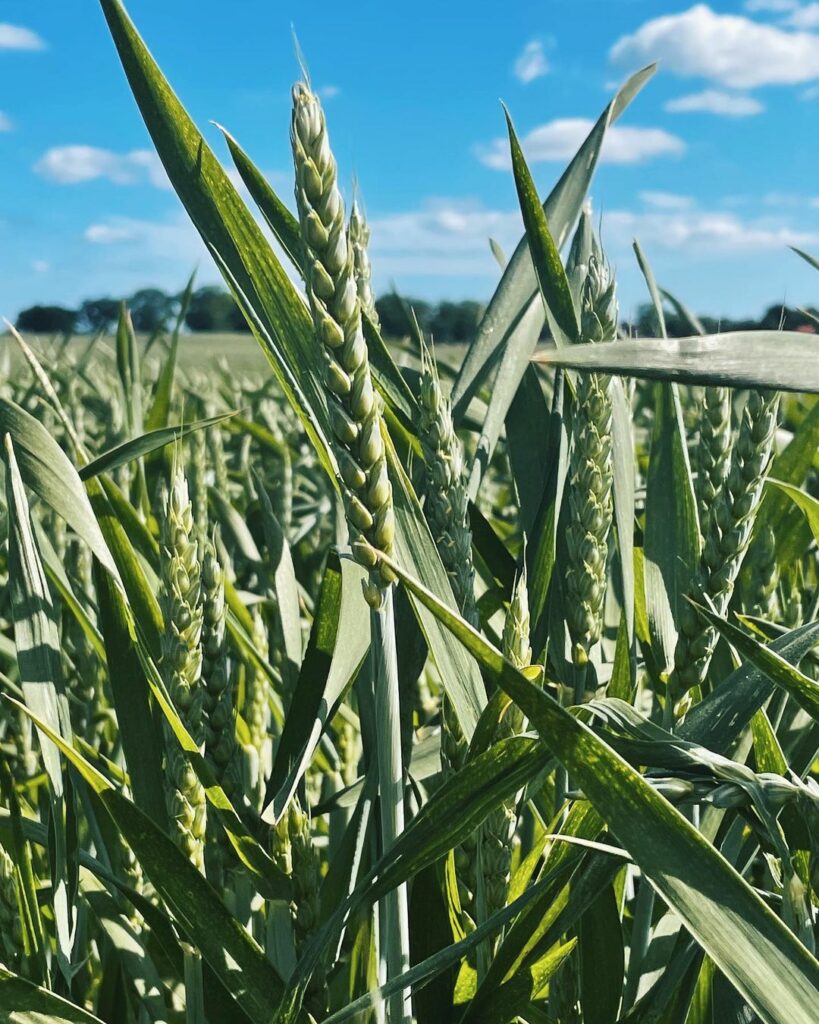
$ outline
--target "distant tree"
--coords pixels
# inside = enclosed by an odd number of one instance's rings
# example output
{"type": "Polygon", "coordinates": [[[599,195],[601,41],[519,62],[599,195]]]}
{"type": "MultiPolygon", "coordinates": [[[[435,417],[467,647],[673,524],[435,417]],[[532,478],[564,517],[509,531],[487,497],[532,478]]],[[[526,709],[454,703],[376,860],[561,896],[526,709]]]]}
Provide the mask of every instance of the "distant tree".
{"type": "Polygon", "coordinates": [[[94,334],[100,332],[109,333],[118,321],[120,304],[119,300],[107,298],[85,300],[81,305],[78,313],[77,324],[77,330],[94,334]]]}
{"type": "Polygon", "coordinates": [[[77,311],[58,306],[44,306],[36,305],[20,312],[17,319],[17,326],[20,330],[46,334],[70,334],[74,332],[78,316],[77,311]]]}
{"type": "Polygon", "coordinates": [[[431,310],[430,304],[422,300],[401,297],[394,293],[388,293],[377,299],[375,305],[381,324],[382,334],[388,338],[404,337],[410,333],[410,323],[408,317],[408,308],[413,310],[422,330],[428,329],[431,310]]]}
{"type": "Polygon", "coordinates": [[[429,322],[429,328],[435,340],[443,342],[463,342],[471,339],[474,335],[483,310],[482,304],[474,301],[463,301],[458,303],[448,302],[443,302],[439,304],[429,322]]]}
{"type": "MultiPolygon", "coordinates": [[[[198,289],[192,294],[185,321],[191,331],[229,331],[236,330],[236,303],[230,294],[217,286],[207,286],[198,289]]],[[[239,318],[244,324],[244,319],[240,313],[239,318]]]]}
{"type": "Polygon", "coordinates": [[[167,294],[158,288],[147,288],[138,291],[127,300],[127,304],[130,310],[135,331],[150,334],[162,328],[175,314],[178,307],[178,298],[167,294]]]}
{"type": "Polygon", "coordinates": [[[240,307],[233,301],[229,317],[229,330],[242,333],[249,333],[251,329],[240,307]]]}

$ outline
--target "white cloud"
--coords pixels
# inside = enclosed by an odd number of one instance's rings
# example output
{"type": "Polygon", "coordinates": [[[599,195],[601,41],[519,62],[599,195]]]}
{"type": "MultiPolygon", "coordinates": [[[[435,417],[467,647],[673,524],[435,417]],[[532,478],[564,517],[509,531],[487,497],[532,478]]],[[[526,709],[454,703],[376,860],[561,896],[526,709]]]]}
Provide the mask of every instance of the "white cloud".
{"type": "MultiPolygon", "coordinates": [[[[449,198],[429,200],[417,208],[374,217],[370,220],[373,267],[382,284],[408,277],[497,277],[497,265],[488,248],[487,238],[495,238],[506,252],[511,252],[523,234],[519,211],[488,208],[479,203],[449,198]]],[[[602,216],[602,233],[608,255],[620,265],[632,265],[631,242],[636,237],[650,250],[688,259],[727,255],[744,257],[754,253],[783,250],[789,245],[815,247],[819,242],[819,232],[795,227],[784,216],[742,217],[735,211],[699,208],[691,197],[671,193],[646,191],[639,194],[643,209],[607,209],[602,216]]]]}
{"type": "Polygon", "coordinates": [[[341,94],[341,89],[338,85],[329,84],[318,89],[318,94],[321,99],[326,100],[331,100],[341,94]]]}
{"type": "Polygon", "coordinates": [[[739,94],[734,94],[714,89],[708,89],[701,92],[685,95],[669,101],[665,104],[664,109],[671,113],[703,112],[730,117],[742,117],[755,115],[763,112],[765,108],[763,104],[751,96],[739,94]]]}
{"type": "Polygon", "coordinates": [[[800,92],[799,99],[803,101],[811,101],[819,97],[819,85],[813,85],[800,92]]]}
{"type": "Polygon", "coordinates": [[[744,7],[749,13],[764,12],[781,13],[793,10],[798,5],[796,0],[746,0],[744,7]]]}
{"type": "Polygon", "coordinates": [[[494,237],[504,248],[513,249],[522,234],[521,214],[515,209],[505,211],[489,209],[479,203],[455,199],[440,198],[428,200],[415,209],[370,218],[371,240],[370,246],[375,271],[386,284],[393,275],[476,276],[497,277],[497,265],[487,245],[488,237],[494,237]]]}
{"type": "Polygon", "coordinates": [[[0,110],[0,132],[7,132],[12,130],[13,125],[9,117],[4,113],[0,110]]]}
{"type": "Polygon", "coordinates": [[[819,27],[819,3],[814,2],[802,7],[796,7],[788,17],[782,23],[798,29],[805,29],[809,30],[819,27]]]}
{"type": "Polygon", "coordinates": [[[137,236],[136,222],[126,223],[109,222],[92,224],[84,231],[84,238],[89,242],[105,245],[134,240],[137,236]]]}
{"type": "Polygon", "coordinates": [[[516,78],[523,83],[527,84],[532,81],[547,74],[549,70],[549,65],[544,53],[542,41],[532,40],[526,44],[523,50],[517,58],[514,65],[514,73],[516,78]]]}
{"type": "Polygon", "coordinates": [[[170,185],[159,158],[152,150],[135,150],[121,155],[107,150],[83,145],[70,145],[49,149],[33,167],[36,172],[49,180],[59,184],[70,185],[101,179],[105,179],[119,185],[130,185],[148,183],[158,188],[169,189],[170,185]]]}
{"type": "Polygon", "coordinates": [[[814,245],[819,239],[819,233],[793,229],[788,223],[777,218],[760,218],[744,220],[735,214],[722,211],[648,212],[619,211],[614,210],[604,216],[603,229],[610,248],[625,248],[634,236],[648,247],[658,250],[689,251],[693,254],[706,255],[735,253],[744,255],[753,251],[782,250],[791,245],[801,246],[814,245]]]}
{"type": "Polygon", "coordinates": [[[744,89],[771,84],[798,84],[819,78],[819,36],[807,32],[787,31],[775,26],[760,24],[742,16],[717,14],[704,4],[699,4],[680,14],[662,16],[646,22],[634,33],[618,40],[610,50],[610,58],[615,64],[632,66],[660,59],[664,68],[684,77],[704,77],[730,88],[744,89]]]}
{"type": "Polygon", "coordinates": [[[666,210],[684,210],[693,208],[695,204],[693,197],[661,191],[646,190],[639,192],[639,197],[644,204],[655,209],[666,210]]]}
{"type": "MultiPolygon", "coordinates": [[[[601,161],[616,164],[637,164],[655,157],[681,155],[686,147],[682,139],[662,129],[614,125],[607,130],[601,153],[601,161]]],[[[531,130],[521,141],[528,160],[532,163],[571,160],[593,126],[593,121],[583,118],[565,118],[552,121],[531,130]]],[[[478,149],[477,154],[482,163],[494,169],[508,169],[511,165],[507,139],[497,138],[489,145],[478,149]]]]}
{"type": "Polygon", "coordinates": [[[38,274],[42,274],[46,273],[50,270],[51,266],[49,262],[45,260],[38,259],[31,262],[31,267],[34,272],[38,274]]]}
{"type": "Polygon", "coordinates": [[[0,50],[11,50],[34,51],[44,50],[46,45],[43,39],[35,32],[27,28],[6,23],[0,23],[0,50]]]}
{"type": "Polygon", "coordinates": [[[204,247],[196,230],[184,215],[180,214],[165,221],[152,221],[126,217],[111,217],[88,226],[84,233],[85,240],[96,245],[119,246],[129,243],[126,247],[130,250],[137,246],[144,254],[158,254],[186,259],[192,263],[201,257],[204,247]]]}

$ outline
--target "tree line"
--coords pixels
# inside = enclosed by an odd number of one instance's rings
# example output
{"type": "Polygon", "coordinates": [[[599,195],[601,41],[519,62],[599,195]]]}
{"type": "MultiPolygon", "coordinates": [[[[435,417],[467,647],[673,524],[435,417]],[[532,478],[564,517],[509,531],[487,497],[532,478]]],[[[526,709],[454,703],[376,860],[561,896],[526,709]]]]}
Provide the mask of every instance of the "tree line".
{"type": "MultiPolygon", "coordinates": [[[[472,337],[483,311],[481,303],[471,301],[430,303],[416,299],[402,299],[394,294],[386,294],[375,302],[384,336],[397,337],[409,333],[409,308],[413,310],[422,329],[441,342],[461,342],[472,337]]],[[[43,334],[84,334],[109,333],[115,329],[122,300],[106,297],[85,300],[75,310],[57,305],[36,305],[20,312],[15,325],[22,331],[43,334]]],[[[218,286],[203,286],[192,292],[184,317],[185,327],[192,332],[248,332],[249,328],[238,306],[230,294],[218,286]]],[[[151,334],[175,322],[181,312],[183,294],[169,294],[156,287],[138,291],[124,300],[129,308],[135,331],[151,334]]]]}
{"type": "MultiPolygon", "coordinates": [[[[410,317],[414,314],[422,330],[437,342],[464,342],[472,339],[485,307],[476,301],[443,301],[436,304],[388,293],[375,301],[384,337],[401,337],[410,333],[410,317]]],[[[110,333],[116,325],[122,300],[107,297],[86,300],[75,309],[54,305],[37,305],[21,311],[17,319],[18,330],[41,334],[83,334],[110,333]]],[[[249,328],[238,306],[230,294],[218,286],[203,286],[192,293],[184,318],[185,327],[192,332],[248,332],[249,328]]],[[[777,304],[769,307],[760,318],[731,319],[702,316],[701,323],[707,333],[760,329],[816,330],[817,311],[790,308],[777,304]]],[[[170,294],[156,288],[145,288],[126,299],[136,332],[151,334],[175,322],[181,312],[182,294],[170,294]]],[[[626,333],[644,337],[656,335],[658,331],[653,306],[647,304],[639,308],[633,320],[622,325],[626,333]]],[[[665,316],[668,336],[679,337],[692,333],[686,318],[671,311],[665,316]]]]}

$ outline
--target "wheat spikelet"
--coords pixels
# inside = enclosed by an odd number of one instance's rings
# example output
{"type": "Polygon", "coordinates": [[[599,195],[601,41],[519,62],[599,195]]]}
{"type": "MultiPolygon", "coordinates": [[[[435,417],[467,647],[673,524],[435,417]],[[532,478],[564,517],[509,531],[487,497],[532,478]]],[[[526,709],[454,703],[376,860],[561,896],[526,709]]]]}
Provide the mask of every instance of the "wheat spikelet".
{"type": "Polygon", "coordinates": [[[696,475],[695,488],[701,531],[704,533],[713,506],[722,489],[728,471],[731,442],[731,402],[729,389],[723,387],[707,386],[703,392],[700,408],[700,435],[696,453],[696,475]]]}
{"type": "MultiPolygon", "coordinates": [[[[229,488],[226,456],[220,424],[215,424],[206,428],[206,438],[210,456],[209,461],[213,472],[214,482],[214,487],[218,493],[226,497],[230,494],[229,488]]],[[[206,407],[206,416],[211,417],[217,414],[215,408],[210,402],[206,407]]]]}
{"type": "Polygon", "coordinates": [[[24,955],[23,940],[17,893],[17,883],[14,862],[4,848],[0,845],[0,950],[3,965],[13,970],[18,968],[24,955]]]}
{"type": "Polygon", "coordinates": [[[443,393],[434,356],[422,341],[419,405],[420,412],[419,433],[425,457],[425,516],[449,578],[457,604],[464,618],[476,628],[479,624],[474,588],[474,569],[472,553],[472,536],[468,516],[468,490],[464,474],[464,459],[462,445],[455,432],[449,399],[443,393]]]}
{"type": "MultiPolygon", "coordinates": [[[[253,665],[247,664],[245,674],[245,689],[243,711],[249,734],[249,746],[245,748],[246,789],[251,795],[251,802],[260,808],[264,797],[265,784],[272,766],[272,743],[270,733],[271,715],[268,697],[268,682],[266,676],[253,665]]],[[[264,661],[268,660],[270,652],[267,628],[263,616],[255,605],[252,611],[253,625],[252,642],[257,653],[264,661]]]]}
{"type": "MultiPolygon", "coordinates": [[[[508,896],[514,839],[517,826],[520,796],[507,801],[487,818],[481,836],[481,860],[487,917],[504,907],[508,896]]],[[[519,670],[531,665],[530,624],[526,576],[523,572],[517,579],[505,621],[502,645],[504,656],[519,670]]],[[[524,726],[524,716],[516,704],[510,703],[499,723],[495,736],[495,741],[521,733],[524,726]]]]}
{"type": "Polygon", "coordinates": [[[371,268],[368,250],[370,231],[363,213],[357,201],[353,200],[349,223],[349,242],[352,249],[354,272],[361,309],[375,326],[380,326],[371,281],[371,268]]]}
{"type": "MultiPolygon", "coordinates": [[[[596,373],[584,373],[577,376],[569,476],[569,512],[566,536],[568,563],[566,578],[566,619],[572,643],[572,655],[575,665],[582,668],[587,663],[590,650],[600,638],[605,595],[609,536],[613,517],[612,484],[613,480],[611,427],[612,407],[608,392],[609,378],[596,373]]],[[[611,342],[616,337],[617,309],[614,284],[602,255],[597,248],[590,256],[581,299],[581,329],[583,342],[611,342]]]]}
{"type": "MultiPolygon", "coordinates": [[[[472,553],[472,536],[468,518],[468,492],[465,479],[463,449],[454,429],[449,399],[443,393],[433,353],[422,340],[419,402],[420,418],[418,427],[425,458],[425,516],[451,585],[456,602],[465,620],[475,627],[480,627],[474,591],[474,569],[472,553]]],[[[446,770],[454,771],[461,767],[466,753],[466,744],[451,703],[442,698],[442,756],[446,770]]]]}
{"type": "MultiPolygon", "coordinates": [[[[294,795],[283,817],[271,831],[271,856],[284,873],[290,878],[292,886],[290,913],[296,950],[299,954],[321,924],[320,888],[322,879],[320,854],[313,841],[309,817],[302,807],[299,797],[294,795]]],[[[327,1004],[327,989],[323,966],[319,965],[313,974],[307,988],[305,1006],[317,1020],[325,1016],[327,1004]]]]}
{"type": "MultiPolygon", "coordinates": [[[[162,600],[165,625],[162,641],[162,666],[166,684],[176,710],[194,741],[201,746],[204,742],[201,633],[203,620],[199,561],[187,481],[178,464],[174,469],[162,519],[161,569],[163,585],[162,600]]],[[[203,869],[203,851],[206,826],[206,800],[203,788],[184,750],[168,729],[167,758],[167,775],[169,786],[169,809],[175,840],[181,849],[198,868],[203,869]]]]}
{"type": "Polygon", "coordinates": [[[774,532],[770,525],[766,524],[759,534],[758,540],[754,548],[755,555],[750,570],[747,606],[751,613],[772,619],[777,613],[778,609],[777,590],[779,582],[779,569],[776,557],[776,545],[774,532]]]}
{"type": "Polygon", "coordinates": [[[367,349],[362,329],[360,303],[344,215],[344,207],[337,183],[336,163],[330,148],[324,115],[318,99],[303,82],[294,86],[291,137],[296,173],[296,195],[303,244],[306,286],[315,327],[325,358],[325,379],[335,447],[343,485],[343,495],[354,555],[371,572],[364,594],[373,608],[381,606],[383,588],[392,582],[392,575],[379,563],[377,551],[391,552],[395,529],[391,485],[389,481],[379,402],[373,388],[367,349]]]}
{"type": "MultiPolygon", "coordinates": [[[[725,614],[749,542],[765,476],[771,459],[779,405],[779,393],[751,390],[745,407],[737,439],[732,453],[729,473],[708,518],[700,570],[693,586],[693,596],[701,602],[710,602],[720,616],[725,614]]],[[[704,623],[693,608],[686,606],[682,611],[681,627],[675,652],[674,692],[678,695],[705,681],[718,635],[714,628],[704,623]]]]}
{"type": "Polygon", "coordinates": [[[200,537],[207,536],[208,522],[208,447],[207,439],[204,429],[194,430],[191,436],[190,446],[191,462],[191,494],[197,531],[200,537]]]}
{"type": "MultiPolygon", "coordinates": [[[[478,629],[480,623],[474,593],[474,572],[471,530],[468,519],[468,492],[465,479],[463,449],[454,429],[449,399],[443,393],[434,356],[422,340],[419,402],[420,416],[418,427],[425,458],[425,516],[451,585],[456,602],[465,620],[478,629]]],[[[473,931],[479,916],[476,904],[478,886],[480,835],[476,832],[454,850],[455,871],[464,929],[473,931]]],[[[441,755],[444,772],[451,775],[463,766],[468,747],[452,704],[443,696],[441,702],[441,755]]]]}
{"type": "Polygon", "coordinates": [[[235,736],[234,678],[227,658],[225,632],[226,611],[224,589],[224,572],[219,562],[214,542],[204,541],[201,563],[201,575],[203,620],[201,644],[202,648],[202,680],[204,696],[205,755],[214,772],[215,777],[230,799],[238,795],[241,783],[237,762],[237,750],[235,736]]]}

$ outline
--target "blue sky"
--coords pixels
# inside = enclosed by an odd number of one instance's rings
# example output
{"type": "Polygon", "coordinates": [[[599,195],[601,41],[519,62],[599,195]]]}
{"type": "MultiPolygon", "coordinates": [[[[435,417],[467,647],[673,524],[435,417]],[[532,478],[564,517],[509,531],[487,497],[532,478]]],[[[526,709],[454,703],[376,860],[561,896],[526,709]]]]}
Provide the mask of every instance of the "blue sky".
{"type": "MultiPolygon", "coordinates": [[[[229,6],[218,0],[130,0],[129,11],[176,90],[219,154],[229,160],[211,118],[231,129],[289,203],[292,193],[288,134],[290,85],[298,74],[290,29],[294,26],[325,104],[343,182],[358,179],[372,227],[372,257],[376,287],[429,298],[489,298],[499,273],[486,241],[491,234],[510,252],[521,232],[513,182],[507,165],[501,99],[509,105],[541,191],[549,190],[617,83],[630,71],[656,57],[662,68],[615,129],[591,192],[607,249],[617,268],[624,315],[645,299],[629,245],[638,236],[662,284],[700,312],[723,315],[754,314],[773,302],[816,303],[819,277],[787,250],[791,243],[819,253],[819,3],[778,0],[693,4],[668,0],[518,0],[501,4],[416,0],[412,3],[243,0],[229,6]]],[[[217,279],[153,155],[96,2],[5,0],[0,5],[0,315],[10,317],[34,302],[76,303],[84,297],[127,294],[143,285],[179,288],[197,262],[202,283],[217,279]]]]}

